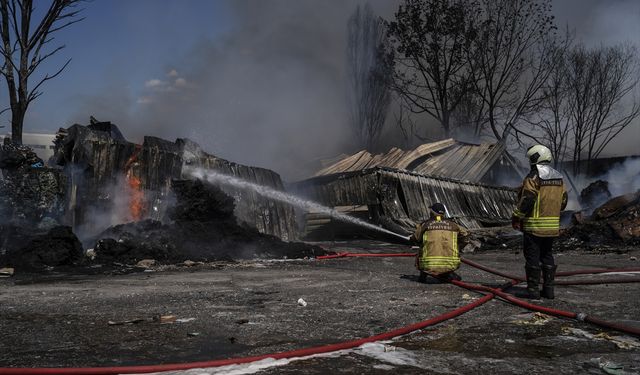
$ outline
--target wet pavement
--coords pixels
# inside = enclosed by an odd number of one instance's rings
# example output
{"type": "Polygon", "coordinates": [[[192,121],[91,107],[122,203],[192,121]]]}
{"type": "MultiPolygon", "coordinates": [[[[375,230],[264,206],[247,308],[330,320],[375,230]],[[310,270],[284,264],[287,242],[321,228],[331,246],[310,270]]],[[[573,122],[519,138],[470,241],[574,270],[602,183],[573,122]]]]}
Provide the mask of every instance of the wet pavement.
{"type": "MultiPolygon", "coordinates": [[[[148,272],[98,274],[88,275],[51,272],[45,275],[20,275],[0,280],[0,367],[117,366],[200,361],[271,353],[367,337],[430,318],[477,300],[482,295],[448,284],[419,284],[412,258],[344,258],[330,260],[264,261],[203,265],[192,267],[166,267],[148,272]],[[178,320],[162,325],[156,317],[172,315],[178,320]],[[110,324],[138,319],[136,323],[110,324]],[[302,298],[307,306],[297,303],[302,298]]],[[[257,371],[262,374],[388,373],[453,374],[480,373],[505,374],[629,374],[640,373],[640,339],[576,321],[534,313],[495,299],[459,317],[399,338],[326,355],[290,361],[264,361],[253,365],[230,368],[184,371],[180,374],[251,373],[257,371]]],[[[557,287],[555,300],[540,300],[541,305],[597,316],[604,319],[640,327],[640,290],[638,284],[607,284],[557,287]]],[[[556,255],[560,271],[609,267],[639,267],[640,249],[625,253],[567,252],[556,255]]],[[[509,273],[522,274],[522,255],[516,251],[505,250],[467,254],[466,258],[509,273]]],[[[322,243],[335,251],[404,252],[404,247],[368,242],[322,243]]],[[[465,282],[497,286],[506,280],[463,265],[459,272],[465,282]]],[[[573,276],[575,280],[594,276],[573,276]]]]}

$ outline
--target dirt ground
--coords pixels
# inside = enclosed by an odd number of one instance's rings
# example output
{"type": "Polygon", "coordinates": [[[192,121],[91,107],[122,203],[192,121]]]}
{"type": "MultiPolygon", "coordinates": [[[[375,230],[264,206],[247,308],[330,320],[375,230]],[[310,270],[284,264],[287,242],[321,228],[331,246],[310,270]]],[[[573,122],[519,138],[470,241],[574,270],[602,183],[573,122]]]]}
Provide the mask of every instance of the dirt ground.
{"type": "MultiPolygon", "coordinates": [[[[21,274],[0,280],[0,367],[120,366],[209,360],[278,352],[370,336],[433,317],[476,300],[480,295],[449,284],[419,283],[412,258],[347,258],[330,260],[251,261],[234,263],[213,263],[191,266],[165,266],[143,272],[139,269],[109,269],[97,267],[71,273],[53,270],[44,274],[21,274]],[[170,315],[177,320],[162,325],[157,317],[170,315]]],[[[496,374],[640,374],[640,339],[575,321],[535,314],[496,299],[459,317],[403,337],[329,355],[293,361],[268,362],[263,365],[262,374],[388,373],[443,374],[487,373],[496,374]]],[[[539,301],[543,305],[592,315],[640,328],[640,290],[637,283],[556,287],[557,299],[539,301]]],[[[640,267],[640,249],[622,253],[566,252],[555,254],[560,270],[611,267],[640,267]]],[[[469,259],[508,272],[522,274],[522,253],[506,249],[464,255],[469,259]]],[[[351,241],[319,244],[334,251],[383,252],[405,252],[408,248],[380,243],[351,241]]],[[[505,280],[463,265],[459,272],[464,281],[496,286],[505,280]]],[[[215,374],[217,369],[182,371],[186,374],[215,374]]]]}

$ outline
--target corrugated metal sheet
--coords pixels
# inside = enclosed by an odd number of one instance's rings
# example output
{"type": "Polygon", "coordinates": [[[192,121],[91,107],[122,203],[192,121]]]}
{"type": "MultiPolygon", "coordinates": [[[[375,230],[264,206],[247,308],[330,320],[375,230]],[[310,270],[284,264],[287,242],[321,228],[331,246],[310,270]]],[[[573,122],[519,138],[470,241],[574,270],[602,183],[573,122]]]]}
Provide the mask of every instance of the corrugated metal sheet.
{"type": "Polygon", "coordinates": [[[380,207],[382,216],[374,219],[390,229],[410,231],[415,224],[429,217],[429,206],[436,202],[441,202],[447,207],[448,215],[467,228],[480,228],[484,226],[507,224],[510,220],[513,208],[516,202],[516,191],[510,188],[458,181],[439,177],[423,175],[398,169],[384,168],[373,168],[368,170],[317,177],[294,184],[292,188],[302,195],[329,206],[343,206],[361,204],[380,207]]]}
{"type": "MultiPolygon", "coordinates": [[[[159,199],[167,203],[166,197],[173,179],[187,178],[183,174],[183,167],[186,163],[193,167],[209,168],[217,171],[279,190],[284,190],[284,186],[278,174],[271,170],[238,164],[207,154],[195,143],[185,139],[179,139],[173,142],[154,137],[145,137],[143,145],[136,145],[123,139],[114,139],[108,132],[92,130],[85,126],[75,125],[69,128],[63,152],[60,157],[65,160],[59,164],[65,165],[70,175],[71,188],[73,192],[70,223],[84,223],[86,216],[91,214],[95,207],[109,207],[113,204],[110,190],[125,172],[128,161],[134,154],[140,165],[132,170],[134,175],[141,180],[141,187],[145,193],[146,212],[153,213],[159,199]]],[[[250,191],[233,189],[225,186],[223,190],[236,199],[236,216],[241,220],[257,228],[260,232],[274,235],[286,240],[295,240],[298,234],[295,213],[293,206],[264,197],[250,191]]]]}
{"type": "Polygon", "coordinates": [[[444,177],[462,181],[479,182],[488,171],[500,158],[504,151],[503,143],[474,145],[450,139],[440,141],[421,145],[413,150],[405,151],[395,147],[385,154],[373,155],[364,150],[343,159],[317,172],[314,176],[321,176],[349,172],[377,167],[402,169],[432,176],[444,177]]]}

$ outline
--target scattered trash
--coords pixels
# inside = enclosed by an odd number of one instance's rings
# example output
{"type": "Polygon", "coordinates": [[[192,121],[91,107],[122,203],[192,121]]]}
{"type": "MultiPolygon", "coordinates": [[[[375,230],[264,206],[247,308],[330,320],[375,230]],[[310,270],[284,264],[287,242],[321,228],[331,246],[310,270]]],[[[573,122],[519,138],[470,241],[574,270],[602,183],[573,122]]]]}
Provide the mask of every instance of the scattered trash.
{"type": "Polygon", "coordinates": [[[536,313],[532,313],[522,314],[518,315],[516,319],[511,322],[521,325],[542,325],[546,324],[553,319],[553,317],[539,312],[534,312],[536,313]]]}
{"type": "Polygon", "coordinates": [[[462,299],[465,300],[472,300],[476,299],[476,297],[472,297],[472,296],[466,293],[462,295],[462,299]]]}
{"type": "Polygon", "coordinates": [[[176,322],[177,318],[175,315],[156,315],[158,316],[154,316],[153,320],[160,323],[161,324],[167,324],[176,322]]]}
{"type": "Polygon", "coordinates": [[[142,318],[136,318],[134,319],[127,320],[121,321],[108,321],[108,325],[114,326],[115,325],[122,325],[135,324],[146,321],[142,318]]]}
{"type": "Polygon", "coordinates": [[[155,265],[156,263],[157,262],[153,259],[142,259],[144,260],[140,260],[136,265],[136,267],[145,268],[149,268],[155,265]]]}
{"type": "Polygon", "coordinates": [[[0,277],[9,277],[14,275],[14,268],[0,268],[0,277]]]}
{"type": "Polygon", "coordinates": [[[509,344],[514,344],[515,342],[515,340],[511,339],[505,339],[505,342],[509,344]]]}
{"type": "Polygon", "coordinates": [[[307,302],[304,299],[300,298],[297,302],[299,306],[305,307],[307,306],[307,302]]]}
{"type": "Polygon", "coordinates": [[[95,249],[91,248],[85,251],[85,256],[91,260],[94,260],[96,256],[96,253],[95,249]]]}
{"type": "Polygon", "coordinates": [[[640,348],[640,340],[627,336],[611,336],[609,333],[603,332],[596,334],[592,334],[586,331],[580,329],[569,327],[563,327],[561,332],[565,335],[568,335],[584,337],[589,339],[607,341],[611,342],[621,349],[635,349],[640,348]]]}
{"type": "Polygon", "coordinates": [[[194,321],[197,318],[178,318],[174,315],[156,315],[149,319],[137,318],[128,320],[118,321],[108,321],[108,325],[120,325],[135,324],[143,322],[154,322],[162,324],[183,323],[194,321]]]}
{"type": "Polygon", "coordinates": [[[197,318],[179,318],[181,319],[176,319],[175,322],[180,323],[185,323],[190,322],[195,320],[197,318]]]}
{"type": "Polygon", "coordinates": [[[186,336],[195,337],[200,335],[200,333],[198,332],[190,332],[186,334],[188,335],[186,336]]]}
{"type": "Polygon", "coordinates": [[[190,267],[203,264],[203,262],[197,262],[189,260],[185,260],[183,263],[184,266],[190,267]]]}
{"type": "Polygon", "coordinates": [[[234,323],[239,324],[241,324],[239,325],[249,323],[249,320],[247,319],[240,319],[238,320],[234,323]]]}
{"type": "Polygon", "coordinates": [[[463,253],[472,253],[476,251],[474,250],[480,249],[482,244],[479,240],[469,240],[469,241],[464,247],[462,250],[463,253]]]}
{"type": "Polygon", "coordinates": [[[384,352],[392,352],[396,351],[396,347],[395,346],[385,345],[384,346],[384,352]]]}
{"type": "Polygon", "coordinates": [[[606,373],[612,375],[631,375],[632,373],[624,371],[624,366],[620,364],[613,362],[604,360],[604,361],[600,358],[593,358],[589,361],[601,369],[606,373]]]}

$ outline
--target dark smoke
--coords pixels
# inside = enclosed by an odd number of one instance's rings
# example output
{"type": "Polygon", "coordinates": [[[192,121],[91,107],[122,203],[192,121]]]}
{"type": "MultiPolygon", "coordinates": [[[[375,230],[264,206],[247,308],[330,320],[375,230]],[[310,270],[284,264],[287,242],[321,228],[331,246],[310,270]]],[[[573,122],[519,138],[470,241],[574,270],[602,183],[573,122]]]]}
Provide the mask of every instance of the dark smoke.
{"type": "MultiPolygon", "coordinates": [[[[99,96],[78,100],[77,115],[70,120],[83,124],[91,113],[100,120],[116,122],[130,140],[141,141],[142,135],[154,135],[169,139],[180,137],[192,138],[213,154],[241,163],[273,169],[289,181],[303,178],[319,168],[315,161],[357,151],[348,126],[346,71],[346,21],[361,1],[333,0],[275,0],[263,1],[236,0],[227,2],[233,10],[232,28],[224,35],[212,40],[184,40],[193,46],[191,52],[165,62],[165,75],[149,76],[141,96],[131,94],[135,91],[118,77],[110,78],[111,85],[99,96]]],[[[589,45],[610,44],[627,40],[637,43],[640,38],[639,1],[633,0],[599,1],[595,0],[556,0],[553,4],[559,28],[567,24],[576,30],[577,37],[589,45]]],[[[631,153],[640,133],[635,123],[615,143],[616,154],[631,153]]],[[[391,20],[400,1],[370,0],[374,13],[391,20]]],[[[390,113],[383,138],[382,149],[403,144],[390,113]]],[[[433,138],[441,136],[438,127],[430,118],[419,118],[420,124],[433,124],[433,138]]],[[[161,40],[155,48],[163,48],[161,40]]]]}
{"type": "MultiPolygon", "coordinates": [[[[166,63],[166,77],[149,77],[142,97],[130,99],[128,106],[121,103],[128,98],[118,93],[87,102],[80,120],[86,121],[88,110],[99,119],[117,123],[128,137],[139,140],[143,134],[151,134],[166,138],[187,137],[199,142],[208,152],[241,163],[274,169],[288,179],[307,177],[317,166],[304,167],[305,163],[351,150],[355,144],[347,124],[345,64],[346,48],[346,23],[359,1],[291,1],[277,0],[273,1],[231,1],[235,26],[224,38],[196,41],[191,53],[166,63]]],[[[394,8],[393,3],[380,0],[372,3],[375,13],[391,14],[394,8]]]]}

